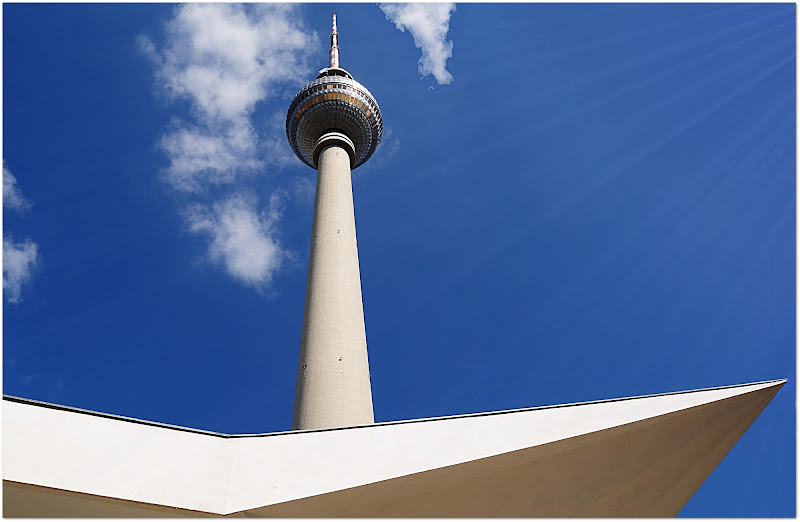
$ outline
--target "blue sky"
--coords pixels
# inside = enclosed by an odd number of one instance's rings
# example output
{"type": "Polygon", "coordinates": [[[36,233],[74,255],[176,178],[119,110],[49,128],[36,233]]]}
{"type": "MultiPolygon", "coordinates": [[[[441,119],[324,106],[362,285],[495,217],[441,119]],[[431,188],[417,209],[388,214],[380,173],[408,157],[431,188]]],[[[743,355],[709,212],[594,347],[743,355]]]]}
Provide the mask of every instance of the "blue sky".
{"type": "Polygon", "coordinates": [[[681,512],[683,516],[795,516],[795,142],[795,5],[458,4],[418,12],[369,4],[313,4],[293,6],[57,5],[3,4],[4,301],[3,306],[3,393],[229,434],[290,430],[312,215],[314,172],[291,155],[282,127],[293,94],[326,65],[330,12],[338,13],[342,65],[375,94],[385,122],[384,138],[374,158],[353,173],[356,220],[376,421],[385,421],[604,399],[789,377],[789,382],[681,512]]]}

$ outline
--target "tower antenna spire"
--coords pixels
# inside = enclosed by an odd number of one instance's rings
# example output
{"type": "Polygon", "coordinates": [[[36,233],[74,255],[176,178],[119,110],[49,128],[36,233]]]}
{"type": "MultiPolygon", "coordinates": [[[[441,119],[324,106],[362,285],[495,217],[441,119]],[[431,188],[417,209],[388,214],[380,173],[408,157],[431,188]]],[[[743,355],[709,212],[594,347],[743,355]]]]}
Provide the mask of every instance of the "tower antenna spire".
{"type": "Polygon", "coordinates": [[[330,56],[330,60],[329,67],[334,68],[339,68],[339,54],[338,35],[336,19],[336,15],[335,12],[332,16],[332,26],[331,39],[330,56]]]}

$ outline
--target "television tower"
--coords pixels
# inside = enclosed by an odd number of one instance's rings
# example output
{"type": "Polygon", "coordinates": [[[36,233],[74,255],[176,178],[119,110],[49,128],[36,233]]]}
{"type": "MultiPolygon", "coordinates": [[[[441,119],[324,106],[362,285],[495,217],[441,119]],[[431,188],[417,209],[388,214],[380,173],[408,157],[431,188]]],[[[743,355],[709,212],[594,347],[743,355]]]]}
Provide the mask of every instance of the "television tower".
{"type": "Polygon", "coordinates": [[[289,144],[299,159],[317,171],[317,181],[293,422],[294,430],[331,428],[374,423],[374,418],[364,320],[353,203],[351,171],[366,162],[377,149],[382,133],[382,120],[378,105],[371,93],[339,65],[338,32],[334,13],[332,27],[329,67],[321,70],[315,79],[298,92],[290,106],[285,124],[289,144]]]}

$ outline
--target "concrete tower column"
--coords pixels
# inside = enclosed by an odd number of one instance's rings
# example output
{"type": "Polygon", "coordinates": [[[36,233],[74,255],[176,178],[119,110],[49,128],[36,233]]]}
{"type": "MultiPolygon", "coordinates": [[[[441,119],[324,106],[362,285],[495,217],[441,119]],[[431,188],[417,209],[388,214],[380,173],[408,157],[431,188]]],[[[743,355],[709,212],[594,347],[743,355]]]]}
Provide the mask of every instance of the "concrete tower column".
{"type": "Polygon", "coordinates": [[[352,141],[341,132],[327,132],[316,142],[314,160],[318,170],[305,303],[293,422],[293,429],[317,429],[374,423],[356,236],[351,179],[351,165],[356,152],[352,141]]]}
{"type": "Polygon", "coordinates": [[[380,109],[373,95],[348,72],[339,67],[338,32],[335,13],[332,20],[330,66],[319,71],[316,78],[299,91],[289,107],[286,122],[286,135],[291,148],[302,162],[318,171],[300,354],[292,429],[319,429],[371,424],[374,420],[356,238],[351,179],[351,170],[363,165],[375,152],[381,140],[383,126],[380,109]]]}

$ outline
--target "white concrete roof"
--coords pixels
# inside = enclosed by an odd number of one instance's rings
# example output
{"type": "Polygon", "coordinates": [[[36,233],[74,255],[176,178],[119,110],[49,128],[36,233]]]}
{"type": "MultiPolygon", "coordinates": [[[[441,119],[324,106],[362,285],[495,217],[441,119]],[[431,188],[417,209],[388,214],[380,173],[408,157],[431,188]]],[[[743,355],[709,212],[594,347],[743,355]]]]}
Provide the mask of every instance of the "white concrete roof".
{"type": "Polygon", "coordinates": [[[4,516],[53,516],[68,513],[75,516],[155,515],[242,514],[262,516],[479,516],[663,516],[676,514],[786,381],[782,380],[693,391],[547,407],[377,424],[337,429],[246,435],[227,435],[171,426],[10,397],[3,401],[3,450],[4,516]]]}

